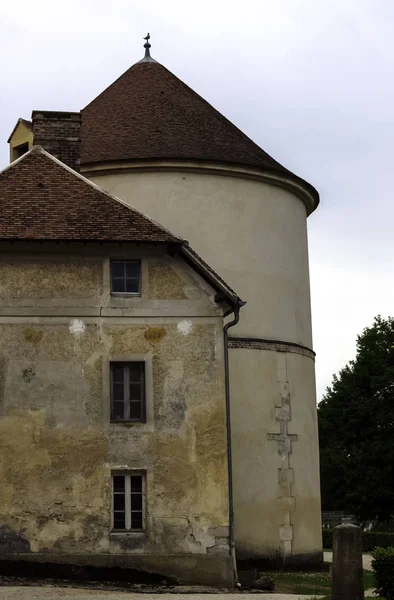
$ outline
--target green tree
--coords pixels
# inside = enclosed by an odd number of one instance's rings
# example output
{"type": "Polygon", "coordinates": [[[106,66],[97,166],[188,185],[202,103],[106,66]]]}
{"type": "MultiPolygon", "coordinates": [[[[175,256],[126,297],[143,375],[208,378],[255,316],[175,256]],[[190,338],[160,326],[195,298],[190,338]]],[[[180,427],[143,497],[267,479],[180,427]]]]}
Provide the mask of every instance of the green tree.
{"type": "Polygon", "coordinates": [[[381,521],[389,519],[394,513],[394,318],[384,319],[378,315],[371,327],[366,328],[358,337],[356,358],[347,365],[333,379],[332,385],[327,391],[318,408],[322,496],[323,510],[344,510],[356,515],[362,521],[377,519],[381,521]]]}

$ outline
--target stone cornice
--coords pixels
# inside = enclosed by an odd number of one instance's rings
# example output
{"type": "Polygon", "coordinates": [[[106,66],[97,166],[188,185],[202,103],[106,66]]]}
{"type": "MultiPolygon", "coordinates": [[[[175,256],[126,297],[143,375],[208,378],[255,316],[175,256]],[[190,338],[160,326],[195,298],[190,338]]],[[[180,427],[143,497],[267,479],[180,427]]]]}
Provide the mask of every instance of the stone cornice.
{"type": "Polygon", "coordinates": [[[261,170],[256,168],[230,164],[175,160],[142,160],[140,161],[127,161],[117,162],[95,163],[81,165],[81,174],[88,178],[96,176],[130,172],[190,172],[241,178],[263,182],[289,190],[303,201],[308,216],[316,209],[319,203],[319,196],[316,190],[304,180],[291,173],[282,173],[271,170],[261,170]]]}

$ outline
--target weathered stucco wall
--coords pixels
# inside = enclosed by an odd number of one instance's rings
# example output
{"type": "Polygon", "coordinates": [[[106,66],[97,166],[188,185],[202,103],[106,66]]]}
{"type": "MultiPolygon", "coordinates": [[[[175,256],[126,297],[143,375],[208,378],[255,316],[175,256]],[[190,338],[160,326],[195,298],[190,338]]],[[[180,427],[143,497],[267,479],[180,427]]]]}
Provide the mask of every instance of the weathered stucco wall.
{"type": "Polygon", "coordinates": [[[235,539],[238,558],[259,558],[285,556],[289,562],[306,563],[319,563],[322,559],[321,520],[317,425],[314,379],[314,362],[310,357],[288,352],[278,352],[255,349],[231,349],[230,354],[232,435],[234,456],[239,459],[233,462],[235,521],[235,539]]]}
{"type": "MultiPolygon", "coordinates": [[[[132,298],[112,298],[109,293],[108,250],[100,249],[90,256],[86,250],[69,248],[66,255],[52,250],[44,257],[42,247],[38,254],[21,249],[11,253],[4,251],[0,263],[0,556],[16,553],[68,554],[154,554],[207,555],[228,559],[228,504],[222,316],[211,291],[182,263],[161,257],[157,249],[146,250],[142,263],[143,296],[132,298]],[[147,423],[109,423],[109,360],[136,357],[147,361],[149,375],[147,395],[147,423]],[[111,533],[111,470],[146,470],[147,488],[147,525],[145,533],[111,533]],[[86,252],[83,262],[77,252],[86,252]]],[[[135,257],[142,249],[114,249],[111,256],[135,257]]]]}
{"type": "Polygon", "coordinates": [[[303,202],[291,192],[269,184],[237,177],[178,171],[139,172],[90,173],[91,180],[170,229],[176,234],[189,241],[191,245],[237,292],[247,302],[238,325],[232,331],[232,335],[277,339],[312,346],[306,211],[303,202]]]}
{"type": "MultiPolygon", "coordinates": [[[[241,311],[239,323],[229,331],[230,336],[280,341],[312,347],[306,209],[302,201],[288,190],[259,181],[233,176],[229,167],[226,176],[206,173],[203,166],[194,165],[194,172],[173,166],[171,171],[134,169],[124,170],[118,165],[118,171],[89,172],[91,179],[189,241],[193,247],[237,292],[247,303],[241,311]]],[[[293,346],[293,352],[286,352],[283,344],[278,352],[275,344],[257,342],[255,349],[248,349],[249,341],[230,349],[230,367],[236,546],[238,556],[256,558],[279,553],[288,557],[293,555],[311,562],[321,560],[320,496],[315,383],[313,353],[293,346]],[[285,426],[298,440],[291,443],[291,453],[279,454],[277,436],[285,426]],[[291,416],[291,421],[279,418],[281,410],[291,416]]]]}

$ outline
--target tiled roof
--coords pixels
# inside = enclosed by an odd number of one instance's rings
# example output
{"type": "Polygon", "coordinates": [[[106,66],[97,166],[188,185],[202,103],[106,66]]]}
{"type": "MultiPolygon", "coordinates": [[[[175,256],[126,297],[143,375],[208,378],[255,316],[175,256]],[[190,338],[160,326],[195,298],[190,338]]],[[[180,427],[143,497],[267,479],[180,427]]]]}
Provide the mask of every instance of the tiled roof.
{"type": "Polygon", "coordinates": [[[81,148],[81,164],[111,161],[154,159],[176,159],[219,162],[250,166],[283,174],[305,184],[317,196],[316,190],[282,166],[200,96],[167,69],[159,63],[143,61],[135,64],[87,106],[82,111],[81,148]]]}
{"type": "Polygon", "coordinates": [[[122,241],[163,243],[175,243],[183,241],[149,218],[106,192],[56,159],[39,146],[35,147],[10,165],[0,173],[0,239],[29,240],[122,241]]]}
{"type": "Polygon", "coordinates": [[[231,303],[242,303],[234,291],[193,251],[185,240],[174,235],[162,226],[99,187],[52,156],[40,146],[36,146],[0,172],[0,240],[81,241],[109,241],[161,243],[170,244],[189,263],[192,255],[192,267],[211,283],[213,288],[225,294],[231,303]]]}

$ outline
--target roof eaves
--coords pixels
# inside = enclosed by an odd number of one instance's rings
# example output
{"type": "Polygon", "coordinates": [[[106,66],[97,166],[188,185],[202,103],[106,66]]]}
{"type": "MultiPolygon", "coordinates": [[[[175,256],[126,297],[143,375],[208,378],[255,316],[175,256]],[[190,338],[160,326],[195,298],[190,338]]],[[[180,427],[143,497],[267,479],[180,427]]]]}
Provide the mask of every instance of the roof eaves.
{"type": "Polygon", "coordinates": [[[320,202],[320,198],[319,193],[313,185],[301,177],[286,169],[279,169],[273,166],[267,165],[249,164],[224,160],[205,159],[193,157],[183,157],[181,158],[174,156],[161,157],[154,156],[128,159],[122,158],[106,160],[101,159],[88,161],[84,161],[81,163],[86,173],[90,173],[90,169],[99,169],[101,173],[108,172],[115,172],[114,168],[107,168],[111,163],[115,163],[121,169],[133,166],[133,168],[157,170],[157,168],[169,170],[177,170],[191,163],[198,165],[203,169],[208,169],[214,166],[216,171],[223,171],[227,168],[232,170],[239,169],[243,172],[243,176],[255,179],[259,175],[277,179],[271,183],[280,187],[291,188],[307,205],[308,215],[316,209],[320,202]],[[155,166],[154,163],[160,163],[159,167],[155,166]],[[250,172],[244,170],[250,168],[250,172]]]}
{"type": "Polygon", "coordinates": [[[231,305],[235,304],[241,307],[245,304],[237,294],[203,259],[187,244],[182,244],[179,249],[179,252],[183,259],[219,293],[224,295],[231,305]]]}

